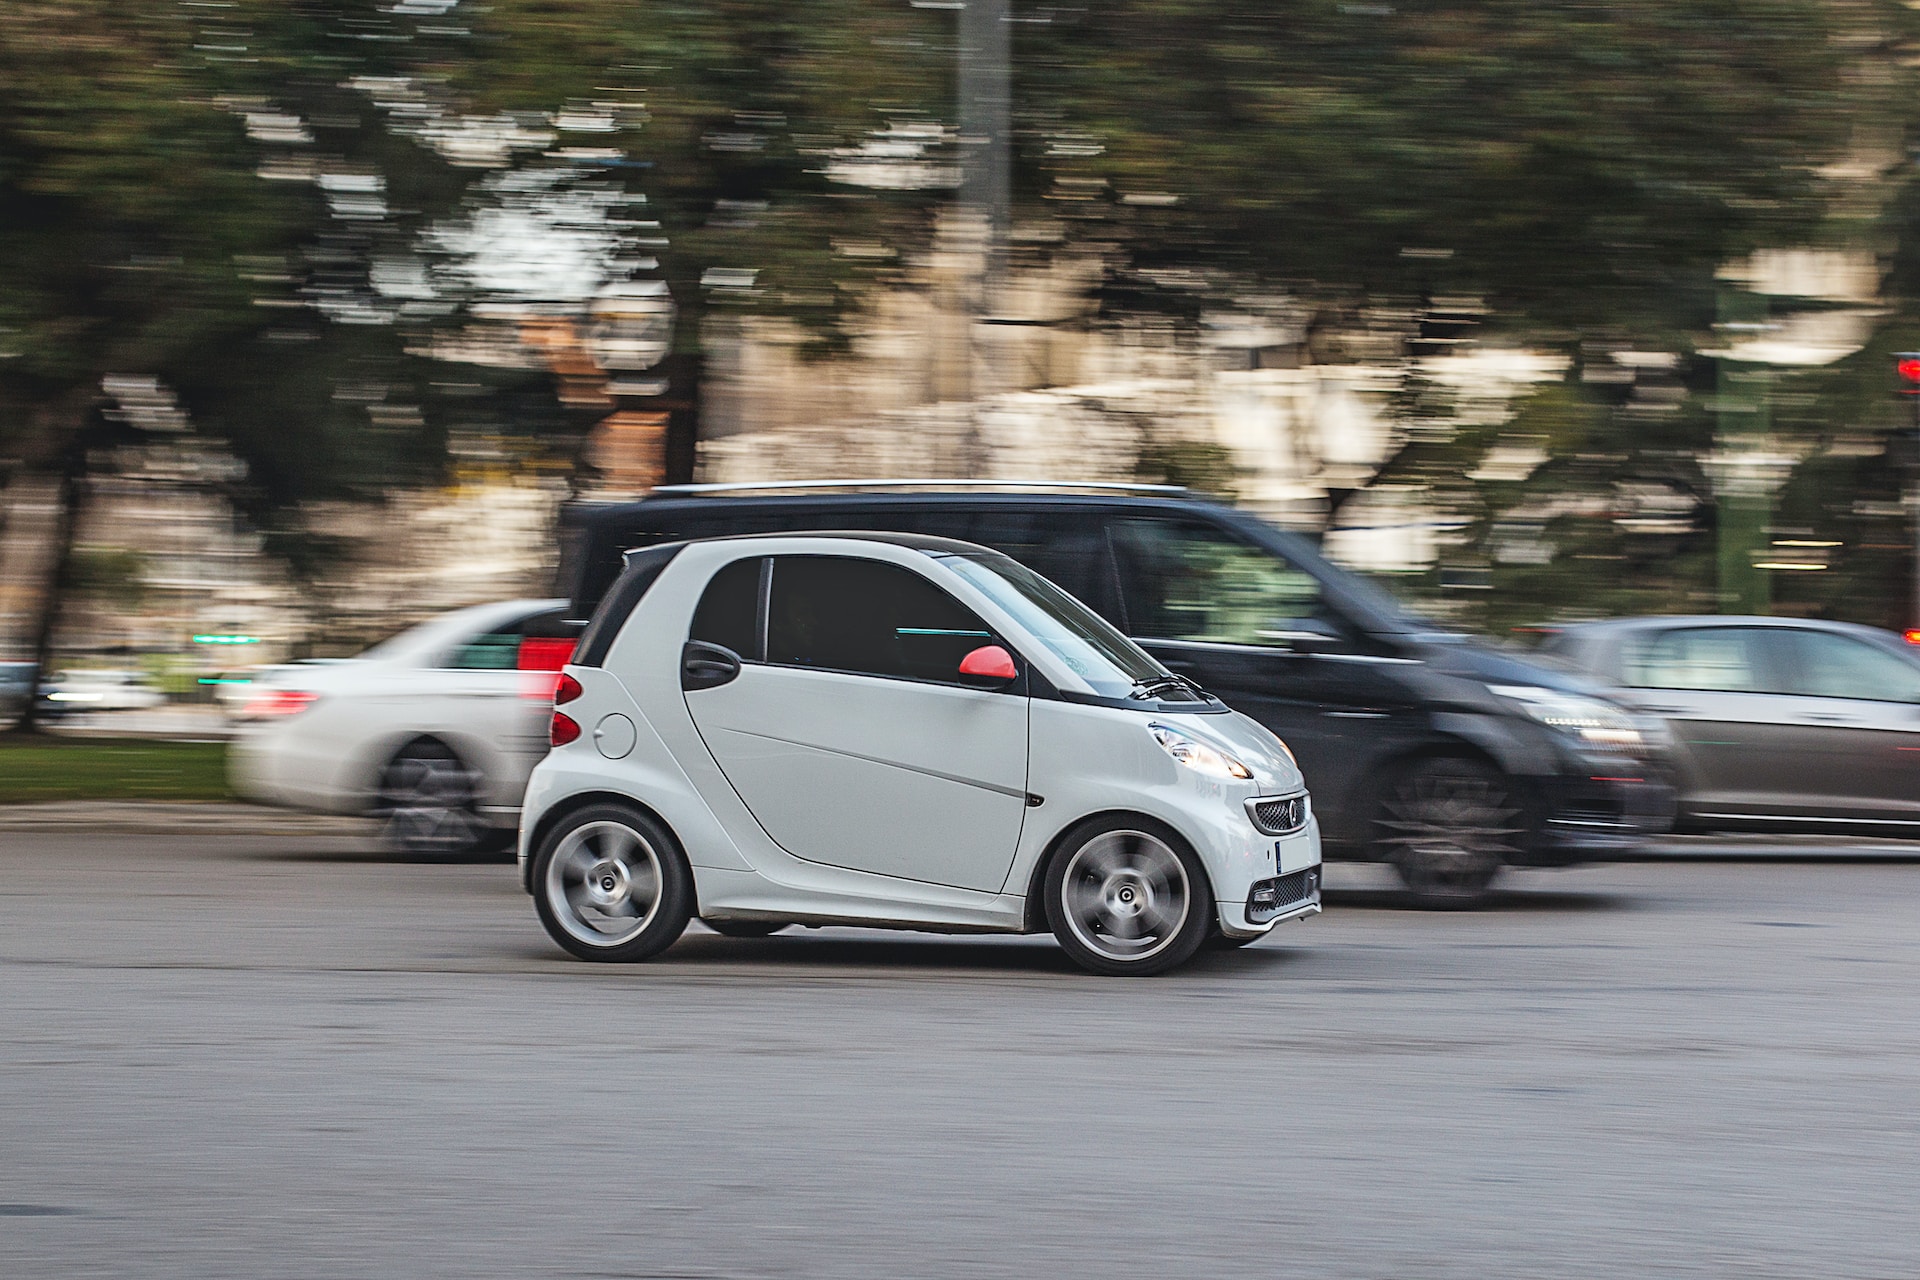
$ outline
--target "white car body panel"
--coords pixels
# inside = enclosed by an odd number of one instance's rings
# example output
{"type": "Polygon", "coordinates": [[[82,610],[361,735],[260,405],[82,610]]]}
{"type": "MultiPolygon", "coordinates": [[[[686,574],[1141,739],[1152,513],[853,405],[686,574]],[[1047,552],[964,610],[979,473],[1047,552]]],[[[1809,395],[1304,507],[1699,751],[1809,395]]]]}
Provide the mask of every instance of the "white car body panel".
{"type": "Polygon", "coordinates": [[[476,606],[440,616],[347,661],[294,666],[276,670],[256,685],[256,696],[274,689],[304,690],[320,695],[311,706],[295,715],[244,721],[229,751],[229,771],[236,792],[255,802],[344,814],[365,813],[373,804],[382,769],[405,744],[422,737],[442,742],[483,780],[482,814],[503,827],[516,821],[528,774],[545,751],[550,704],[540,696],[539,672],[465,669],[441,666],[466,639],[565,604],[557,600],[524,600],[476,606]]]}
{"type": "Polygon", "coordinates": [[[991,893],[1004,884],[1018,844],[1026,801],[1027,699],[994,692],[754,664],[729,684],[684,694],[705,745],[762,829],[787,852],[811,862],[991,893]],[[939,840],[902,839],[902,833],[939,833],[939,840]]]}
{"type": "Polygon", "coordinates": [[[582,734],[542,759],[529,781],[520,845],[522,877],[546,824],[591,799],[633,798],[648,807],[672,830],[688,854],[701,917],[896,926],[937,931],[1022,931],[1035,925],[1028,892],[1059,836],[1094,814],[1141,813],[1168,824],[1193,846],[1209,877],[1223,933],[1242,938],[1319,910],[1317,898],[1270,921],[1248,923],[1245,906],[1251,883],[1320,864],[1318,825],[1278,838],[1259,834],[1246,814],[1246,799],[1301,794],[1304,784],[1286,749],[1263,727],[1237,713],[1180,713],[1024,697],[1020,694],[752,663],[727,685],[682,692],[681,658],[695,606],[716,571],[734,560],[783,555],[829,555],[881,560],[905,566],[968,605],[1058,687],[1074,688],[1076,675],[991,599],[923,551],[892,543],[799,535],[690,544],[666,565],[614,639],[601,667],[568,666],[584,692],[560,710],[580,720],[582,734]],[[1154,740],[1148,724],[1161,723],[1216,746],[1249,766],[1250,780],[1219,780],[1179,764],[1154,740]],[[616,713],[637,725],[633,749],[608,760],[596,746],[595,727],[616,713]]]}

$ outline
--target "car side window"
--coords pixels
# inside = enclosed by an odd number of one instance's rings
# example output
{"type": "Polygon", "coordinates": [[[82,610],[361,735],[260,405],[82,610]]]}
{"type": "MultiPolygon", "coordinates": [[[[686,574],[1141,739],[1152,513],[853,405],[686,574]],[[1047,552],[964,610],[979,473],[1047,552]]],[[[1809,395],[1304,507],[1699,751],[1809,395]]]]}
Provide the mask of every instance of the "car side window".
{"type": "Polygon", "coordinates": [[[1141,639],[1182,640],[1284,647],[1304,621],[1325,619],[1319,583],[1310,575],[1266,549],[1233,538],[1228,532],[1197,521],[1154,519],[1120,519],[1112,525],[1130,634],[1141,639]]]}
{"type": "Polygon", "coordinates": [[[1046,578],[1117,625],[1117,593],[1113,586],[1112,564],[1099,515],[1050,509],[1038,510],[1009,507],[981,509],[964,538],[1000,551],[1046,578]]]}
{"type": "Polygon", "coordinates": [[[1773,637],[1786,649],[1787,691],[1800,695],[1904,703],[1920,703],[1920,667],[1859,639],[1829,632],[1792,628],[1775,631],[1773,637]]]}
{"type": "Polygon", "coordinates": [[[559,611],[548,611],[516,619],[510,623],[471,637],[455,648],[443,665],[448,668],[472,670],[514,670],[518,667],[521,644],[530,627],[560,617],[559,611]]]}
{"type": "Polygon", "coordinates": [[[993,642],[992,632],[980,618],[930,581],[902,566],[874,560],[827,556],[783,556],[775,559],[769,602],[768,661],[772,663],[896,678],[953,682],[963,656],[973,649],[993,642]]]}
{"type": "Polygon", "coordinates": [[[1784,692],[1761,648],[1764,629],[1748,627],[1696,627],[1673,629],[1630,638],[1623,653],[1623,680],[1628,687],[1716,692],[1784,692]]]}
{"type": "Polygon", "coordinates": [[[736,561],[723,567],[711,579],[696,608],[690,628],[690,639],[720,645],[747,659],[758,660],[762,657],[758,625],[759,588],[764,557],[755,557],[736,561]]]}

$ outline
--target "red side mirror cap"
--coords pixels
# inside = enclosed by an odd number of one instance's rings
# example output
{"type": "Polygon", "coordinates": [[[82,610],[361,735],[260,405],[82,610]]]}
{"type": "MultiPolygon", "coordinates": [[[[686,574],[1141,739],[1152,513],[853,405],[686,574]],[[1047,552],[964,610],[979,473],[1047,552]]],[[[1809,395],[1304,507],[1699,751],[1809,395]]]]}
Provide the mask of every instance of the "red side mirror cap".
{"type": "Polygon", "coordinates": [[[1001,680],[1012,680],[1018,677],[1018,669],[1011,655],[1003,648],[997,645],[978,647],[964,656],[958,669],[958,674],[964,677],[1001,680]]]}

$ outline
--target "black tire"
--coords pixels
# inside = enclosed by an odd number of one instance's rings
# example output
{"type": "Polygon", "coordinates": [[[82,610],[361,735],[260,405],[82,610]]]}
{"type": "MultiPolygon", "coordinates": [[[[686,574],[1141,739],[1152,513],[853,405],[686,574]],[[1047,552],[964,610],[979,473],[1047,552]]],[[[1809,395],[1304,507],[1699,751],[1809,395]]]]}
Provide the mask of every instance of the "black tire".
{"type": "Polygon", "coordinates": [[[715,932],[730,938],[749,939],[767,937],[789,927],[790,922],[725,919],[703,919],[702,923],[715,932]]]}
{"type": "Polygon", "coordinates": [[[381,838],[390,849],[410,857],[430,859],[459,857],[481,851],[493,831],[479,815],[480,776],[453,751],[437,740],[421,739],[408,744],[382,769],[373,813],[381,820],[381,838]]]}
{"type": "Polygon", "coordinates": [[[1114,816],[1092,819],[1073,829],[1056,849],[1044,877],[1044,903],[1049,925],[1063,948],[1085,970],[1108,976],[1146,976],[1165,972],[1189,960],[1206,940],[1215,908],[1207,874],[1187,842],[1163,824],[1144,817],[1114,816]]]}
{"type": "Polygon", "coordinates": [[[1397,772],[1386,784],[1375,819],[1374,834],[1378,853],[1392,866],[1416,904],[1433,909],[1456,909],[1480,905],[1490,897],[1492,884],[1521,847],[1527,828],[1525,809],[1512,778],[1489,765],[1468,759],[1437,758],[1419,761],[1397,772]]]}
{"type": "Polygon", "coordinates": [[[686,930],[695,901],[693,878],[682,850],[668,829],[644,813],[622,804],[594,804],[569,815],[546,833],[534,855],[531,880],[538,915],[553,940],[576,957],[590,961],[633,962],[648,959],[667,949],[686,930]]]}

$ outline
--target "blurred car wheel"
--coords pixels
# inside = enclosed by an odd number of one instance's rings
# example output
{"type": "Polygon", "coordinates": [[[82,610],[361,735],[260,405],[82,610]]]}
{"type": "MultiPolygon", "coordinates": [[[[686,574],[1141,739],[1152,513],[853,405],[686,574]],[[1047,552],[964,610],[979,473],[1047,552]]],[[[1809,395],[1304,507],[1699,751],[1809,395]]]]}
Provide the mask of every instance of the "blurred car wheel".
{"type": "Polygon", "coordinates": [[[691,918],[695,899],[691,871],[670,831],[646,815],[621,805],[596,803],[568,816],[544,836],[531,871],[538,915],[550,936],[563,948],[580,959],[616,962],[641,961],[660,953],[678,939],[691,918]]]}
{"type": "Polygon", "coordinates": [[[757,938],[769,936],[789,927],[789,922],[752,921],[748,920],[710,920],[703,919],[702,923],[715,932],[730,938],[757,938]]]}
{"type": "Polygon", "coordinates": [[[1045,909],[1050,926],[1061,946],[1083,969],[1109,976],[1149,976],[1174,968],[1189,959],[1205,941],[1213,911],[1208,879],[1194,854],[1174,832],[1149,818],[1115,816],[1089,820],[1064,838],[1045,875],[1045,909]]]}
{"type": "Polygon", "coordinates": [[[1496,877],[1520,847],[1524,815],[1509,778],[1489,766],[1470,760],[1442,758],[1419,761],[1389,781],[1375,821],[1377,845],[1419,905],[1436,908],[1466,907],[1485,902],[1496,877]]]}
{"type": "Polygon", "coordinates": [[[405,748],[385,767],[380,782],[376,811],[383,820],[383,839],[397,851],[421,857],[443,857],[479,851],[494,832],[483,823],[476,809],[479,778],[452,750],[434,741],[418,741],[405,748]]]}

